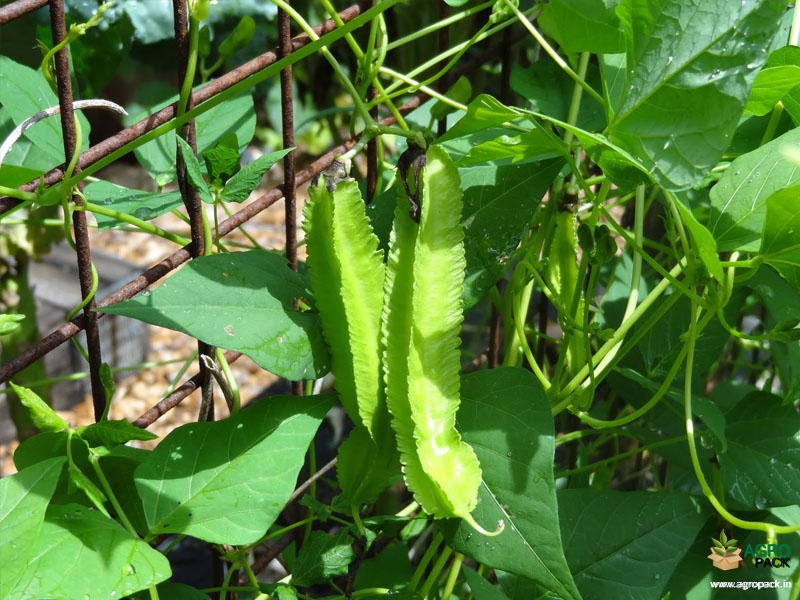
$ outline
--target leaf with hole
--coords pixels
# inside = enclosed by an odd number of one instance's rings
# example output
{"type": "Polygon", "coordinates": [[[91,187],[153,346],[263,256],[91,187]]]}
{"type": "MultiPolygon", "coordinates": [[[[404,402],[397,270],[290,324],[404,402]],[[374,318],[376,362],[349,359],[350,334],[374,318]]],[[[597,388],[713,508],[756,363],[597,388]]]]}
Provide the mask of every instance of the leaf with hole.
{"type": "Polygon", "coordinates": [[[194,259],[154,291],[99,310],[111,314],[119,314],[185,333],[215,346],[244,353],[266,370],[291,380],[312,379],[328,371],[330,364],[316,312],[293,309],[295,299],[309,296],[305,279],[288,268],[284,256],[260,250],[204,256],[194,259]],[[198,290],[197,294],[187,294],[185,290],[198,290]]]}

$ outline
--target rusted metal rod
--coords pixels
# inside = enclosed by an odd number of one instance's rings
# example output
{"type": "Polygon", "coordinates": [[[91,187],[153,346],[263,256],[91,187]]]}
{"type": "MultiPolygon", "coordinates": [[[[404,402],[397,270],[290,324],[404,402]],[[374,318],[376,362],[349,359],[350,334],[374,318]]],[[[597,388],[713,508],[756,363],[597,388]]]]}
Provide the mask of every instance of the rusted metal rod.
{"type": "MultiPolygon", "coordinates": [[[[94,270],[92,262],[87,220],[85,211],[79,210],[83,205],[83,197],[76,192],[72,197],[72,201],[77,209],[72,214],[75,249],[77,257],[78,273],[82,300],[86,301],[83,312],[95,420],[99,420],[105,412],[106,399],[100,373],[102,362],[98,317],[94,310],[95,306],[94,291],[94,270]]],[[[73,112],[73,93],[70,74],[68,48],[64,47],[54,54],[56,84],[58,92],[65,158],[65,164],[70,163],[79,143],[76,125],[76,117],[73,112]]],[[[64,0],[50,0],[50,20],[54,47],[64,41],[67,36],[66,15],[64,9],[64,0]]],[[[75,172],[79,172],[79,167],[75,167],[75,172]]]]}
{"type": "Polygon", "coordinates": [[[0,27],[18,18],[45,6],[48,4],[48,0],[18,0],[0,7],[0,27]]]}
{"type": "MultiPolygon", "coordinates": [[[[176,175],[181,196],[189,221],[191,236],[190,253],[193,258],[203,255],[205,250],[205,240],[203,206],[198,191],[194,188],[189,180],[186,163],[178,145],[176,149],[176,175]]],[[[173,0],[174,29],[176,43],[179,96],[178,104],[181,102],[180,94],[187,76],[189,56],[189,10],[186,0],[173,0]]],[[[200,385],[202,392],[202,399],[198,421],[214,420],[213,385],[211,372],[202,358],[203,356],[213,357],[214,348],[205,342],[197,339],[200,385]]],[[[192,120],[183,126],[177,133],[188,145],[194,155],[197,151],[196,121],[192,120]]],[[[191,88],[185,105],[176,109],[177,114],[191,110],[194,104],[194,95],[191,88]]]]}
{"type": "MultiPolygon", "coordinates": [[[[78,333],[84,326],[84,317],[80,316],[61,326],[10,361],[0,366],[0,383],[8,381],[11,377],[78,333]]],[[[191,255],[188,246],[176,251],[97,303],[99,308],[111,305],[132,297],[160,279],[190,259],[191,255]]],[[[220,237],[227,235],[276,202],[284,196],[284,186],[280,185],[245,205],[242,209],[220,223],[217,230],[220,237]]],[[[330,165],[336,156],[345,152],[354,146],[358,139],[353,139],[331,150],[304,169],[298,172],[293,185],[298,186],[308,181],[330,165]]],[[[471,71],[497,52],[496,48],[491,48],[462,66],[454,75],[471,71]]],[[[402,115],[419,108],[426,96],[420,93],[398,108],[402,115]]],[[[175,405],[192,392],[196,387],[185,384],[170,396],[175,405]]],[[[361,11],[362,7],[352,7],[340,14],[351,19],[361,11]],[[354,14],[346,15],[347,10],[355,9],[359,10],[354,14]]],[[[394,118],[390,116],[380,120],[381,124],[390,125],[394,123],[394,118]]],[[[302,36],[297,36],[291,40],[296,48],[299,40],[302,36]]],[[[141,426],[147,426],[144,418],[149,412],[142,416],[141,426]]]]}
{"type": "MultiPolygon", "coordinates": [[[[166,123],[175,117],[175,105],[170,105],[91,147],[81,154],[78,163],[79,168],[85,168],[155,128],[166,123]]],[[[213,97],[252,75],[270,66],[280,59],[279,50],[275,49],[267,52],[257,57],[200,88],[193,93],[193,101],[198,104],[213,97]]],[[[347,22],[355,18],[365,10],[362,5],[353,5],[338,13],[343,22],[347,22]]],[[[63,179],[63,166],[54,169],[43,175],[44,185],[49,186],[63,179]]],[[[20,204],[20,200],[8,197],[0,197],[0,216],[20,204]]],[[[301,34],[291,39],[291,51],[296,51],[311,42],[307,34],[301,34]]],[[[336,29],[336,23],[330,19],[314,27],[314,31],[321,36],[336,29]]],[[[40,181],[35,180],[19,188],[24,191],[34,191],[40,181]]]]}

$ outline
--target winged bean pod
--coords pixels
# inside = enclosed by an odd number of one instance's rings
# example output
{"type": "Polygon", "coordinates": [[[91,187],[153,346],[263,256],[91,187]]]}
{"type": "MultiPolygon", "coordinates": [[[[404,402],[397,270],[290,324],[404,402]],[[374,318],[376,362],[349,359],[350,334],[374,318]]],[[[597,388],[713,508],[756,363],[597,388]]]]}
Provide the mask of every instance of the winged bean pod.
{"type": "Polygon", "coordinates": [[[420,222],[416,224],[409,216],[409,205],[404,186],[398,186],[399,195],[387,264],[385,301],[383,314],[384,370],[387,397],[407,485],[424,510],[436,518],[460,517],[485,534],[472,517],[481,483],[481,469],[474,451],[461,437],[455,426],[455,417],[459,404],[460,330],[463,319],[463,293],[465,256],[461,223],[462,195],[458,172],[446,152],[441,147],[431,146],[426,153],[426,163],[421,180],[422,196],[420,222]]]}

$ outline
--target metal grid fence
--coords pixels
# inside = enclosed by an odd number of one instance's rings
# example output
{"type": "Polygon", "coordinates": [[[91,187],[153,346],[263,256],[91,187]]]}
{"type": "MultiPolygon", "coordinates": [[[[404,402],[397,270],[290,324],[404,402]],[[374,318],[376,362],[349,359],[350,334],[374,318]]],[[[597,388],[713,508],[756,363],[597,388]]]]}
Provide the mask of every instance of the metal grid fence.
{"type": "MultiPolygon", "coordinates": [[[[105,297],[98,299],[91,298],[92,278],[92,257],[85,211],[75,210],[73,216],[74,239],[82,296],[90,299],[80,315],[61,325],[14,358],[0,366],[0,384],[7,382],[18,373],[80,332],[85,330],[94,410],[97,418],[105,411],[105,397],[100,377],[102,359],[98,322],[104,315],[93,310],[131,298],[199,254],[204,245],[200,198],[190,184],[178,153],[177,178],[191,230],[191,243],[167,256],[105,297]]],[[[336,156],[353,147],[359,139],[353,138],[334,148],[301,170],[296,171],[294,151],[284,157],[284,183],[243,205],[241,209],[219,224],[218,235],[222,237],[234,231],[253,217],[283,198],[285,209],[285,244],[287,260],[292,269],[297,269],[296,189],[329,166],[336,156]]],[[[264,53],[204,85],[191,94],[188,108],[217,99],[249,77],[261,72],[314,42],[307,34],[291,36],[289,15],[279,9],[277,22],[279,43],[277,48],[264,53]]],[[[75,172],[89,168],[96,169],[117,160],[125,145],[177,117],[175,105],[170,105],[83,151],[77,159],[75,172]]],[[[48,187],[61,181],[76,147],[76,135],[73,117],[73,93],[69,72],[68,48],[64,48],[55,54],[55,75],[57,80],[61,122],[64,138],[65,163],[45,174],[42,180],[48,187]]],[[[134,421],[135,426],[146,428],[197,389],[210,396],[213,390],[210,372],[200,360],[198,371],[134,421]]],[[[18,0],[0,8],[0,28],[30,12],[48,6],[54,46],[67,36],[64,0],[18,0]]],[[[282,128],[284,148],[294,146],[294,131],[291,59],[280,72],[282,128]]],[[[174,32],[177,51],[178,81],[183,81],[188,53],[188,12],[185,0],[173,0],[174,32]]],[[[490,58],[508,56],[513,39],[506,33],[501,44],[462,64],[450,76],[471,72],[490,58]]],[[[378,172],[378,144],[373,140],[367,144],[367,200],[375,193],[378,172]]],[[[347,7],[339,13],[340,20],[347,24],[362,15],[374,5],[374,0],[347,7]]],[[[398,107],[401,114],[407,114],[421,105],[427,96],[419,94],[398,107]]],[[[0,217],[18,206],[21,201],[8,197],[0,197],[0,217]]],[[[331,18],[314,27],[315,34],[322,36],[336,29],[336,23],[331,18]]],[[[194,121],[184,124],[183,134],[196,151],[194,121]]],[[[439,49],[449,45],[449,31],[444,27],[438,37],[439,49]]],[[[501,87],[508,88],[508,68],[503,68],[501,87]]],[[[32,181],[19,189],[32,192],[40,181],[32,181]]],[[[226,352],[226,358],[230,363],[241,355],[236,352],[226,352]]],[[[205,344],[198,341],[200,355],[210,352],[205,344]]],[[[395,119],[391,115],[379,121],[390,126],[395,119]]],[[[493,319],[493,340],[497,340],[497,319],[493,319]]],[[[301,382],[293,382],[294,393],[301,393],[301,382]]],[[[83,201],[79,195],[73,195],[73,202],[79,207],[83,201]]],[[[448,7],[442,2],[442,16],[446,16],[448,7]]],[[[199,415],[204,420],[214,415],[199,415]]]]}

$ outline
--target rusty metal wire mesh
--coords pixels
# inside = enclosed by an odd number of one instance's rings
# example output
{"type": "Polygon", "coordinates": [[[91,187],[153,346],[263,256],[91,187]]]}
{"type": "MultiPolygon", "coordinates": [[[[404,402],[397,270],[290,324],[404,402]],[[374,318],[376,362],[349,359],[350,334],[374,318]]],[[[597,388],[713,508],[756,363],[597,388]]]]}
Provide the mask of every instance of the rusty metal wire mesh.
{"type": "MultiPolygon", "coordinates": [[[[199,254],[204,244],[200,201],[195,190],[189,184],[178,154],[178,183],[191,226],[191,243],[166,257],[103,298],[91,298],[80,315],[56,328],[39,341],[0,367],[0,383],[8,382],[15,375],[82,331],[86,331],[92,394],[96,419],[104,413],[105,398],[100,376],[102,360],[97,322],[104,315],[93,310],[131,298],[199,254]]],[[[245,204],[240,209],[218,225],[218,236],[224,237],[279,200],[284,198],[286,257],[291,267],[297,268],[297,245],[295,189],[328,167],[336,156],[354,147],[357,137],[335,147],[302,170],[296,171],[294,151],[284,158],[284,183],[245,204]]],[[[222,75],[192,93],[189,103],[192,107],[211,99],[312,42],[306,33],[291,37],[289,16],[279,10],[277,47],[222,75]]],[[[127,144],[176,117],[176,105],[170,105],[83,151],[77,159],[76,172],[108,158],[127,144]]],[[[56,54],[55,73],[58,84],[61,123],[64,134],[65,165],[71,161],[76,145],[76,135],[72,117],[73,93],[70,82],[68,50],[64,48],[56,54]]],[[[19,0],[0,7],[0,27],[7,26],[17,18],[45,6],[49,7],[54,46],[66,37],[67,32],[63,0],[19,0]]],[[[134,421],[135,426],[147,427],[197,389],[204,389],[209,395],[212,389],[210,376],[201,360],[198,372],[134,421]]],[[[85,211],[74,211],[74,235],[81,290],[84,298],[91,297],[92,275],[91,251],[85,211]]],[[[178,82],[183,80],[188,52],[188,18],[185,0],[173,0],[178,71],[178,82]]],[[[292,75],[290,66],[281,71],[281,110],[284,148],[294,146],[294,127],[292,95],[292,75]]],[[[373,140],[367,147],[367,190],[370,200],[374,193],[377,176],[377,146],[373,140]]],[[[365,12],[374,3],[370,1],[348,7],[338,14],[342,22],[347,23],[365,12]]],[[[458,73],[469,72],[499,51],[495,48],[469,62],[460,65],[458,73]]],[[[63,178],[65,169],[63,165],[45,174],[42,180],[45,185],[53,185],[63,178]]],[[[421,105],[426,95],[419,94],[398,108],[401,114],[407,114],[421,105]]],[[[0,217],[18,206],[21,201],[8,197],[0,197],[0,217]]],[[[321,36],[337,28],[334,20],[327,20],[314,27],[316,34],[321,36]]],[[[192,121],[185,126],[186,139],[195,147],[192,121]]],[[[441,48],[450,43],[445,29],[438,39],[441,48]]],[[[40,182],[34,180],[19,189],[33,191],[40,182]]],[[[242,356],[236,352],[226,352],[229,363],[242,356]]],[[[200,355],[209,352],[204,342],[198,342],[200,355]]],[[[395,119],[391,116],[380,120],[382,124],[391,125],[395,119]]],[[[78,194],[72,200],[79,206],[82,200],[78,194]]],[[[295,382],[294,391],[300,393],[299,382],[295,382]]],[[[212,414],[199,418],[213,418],[212,414]]]]}

